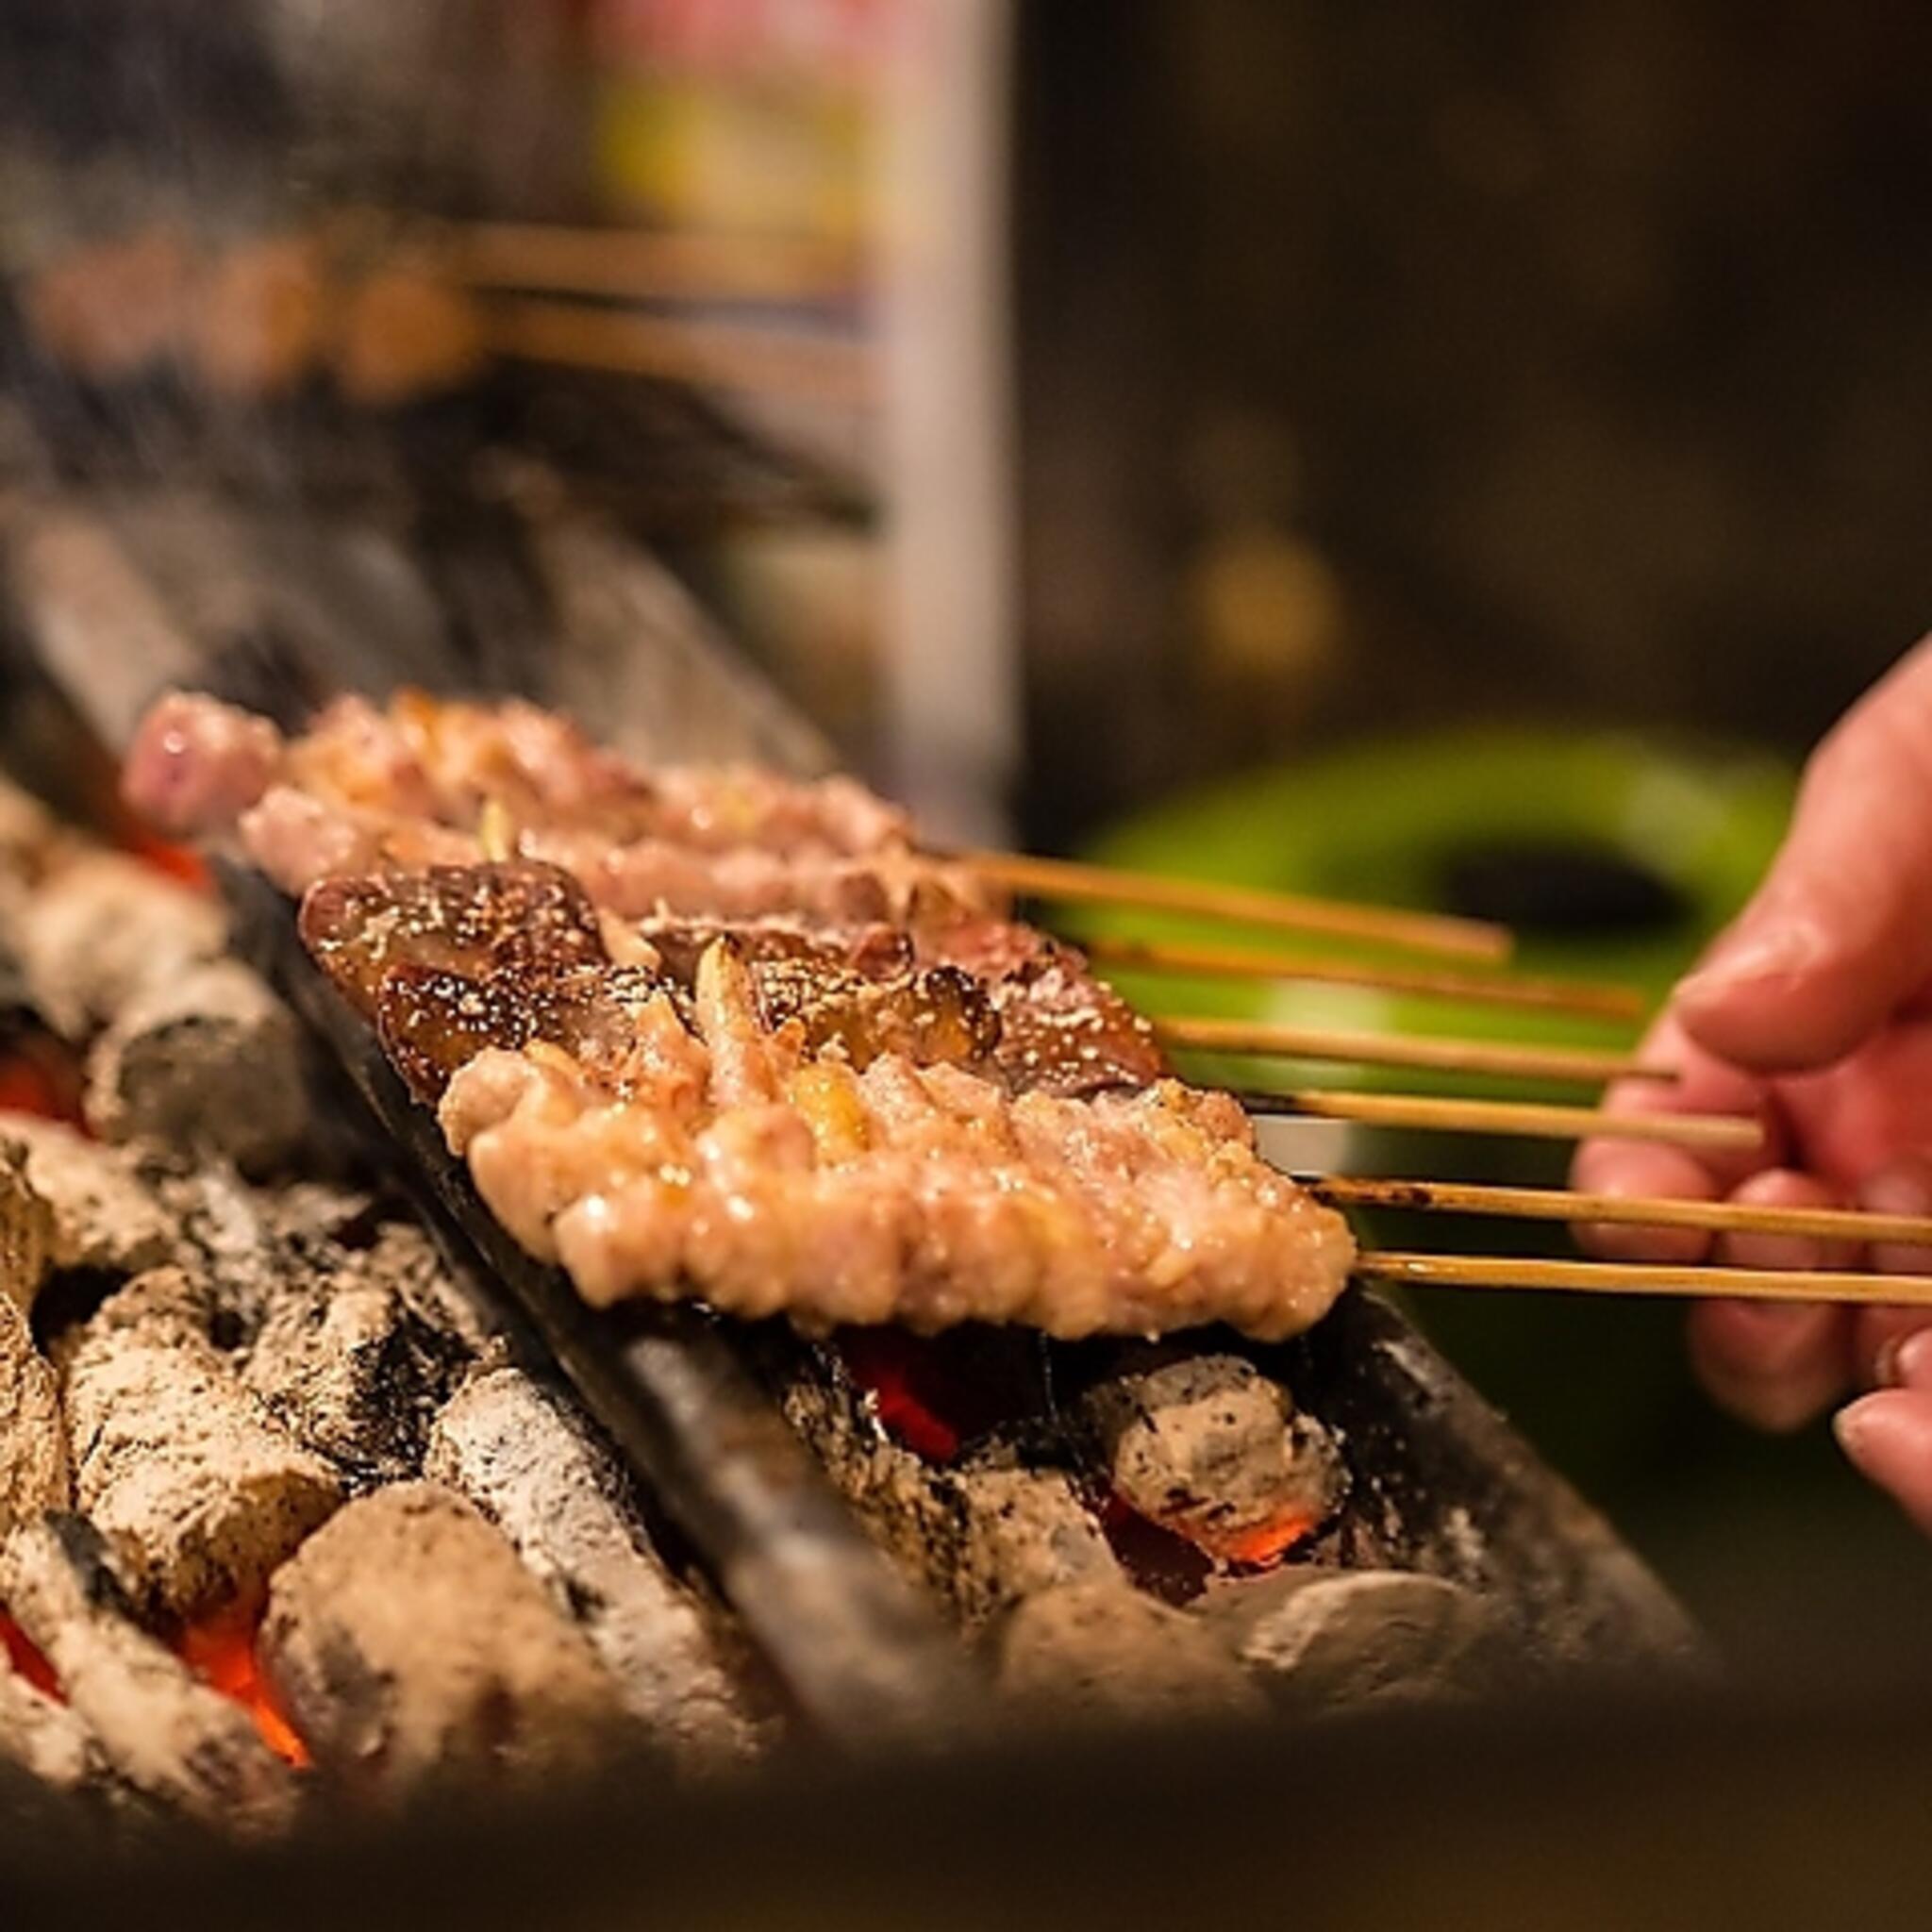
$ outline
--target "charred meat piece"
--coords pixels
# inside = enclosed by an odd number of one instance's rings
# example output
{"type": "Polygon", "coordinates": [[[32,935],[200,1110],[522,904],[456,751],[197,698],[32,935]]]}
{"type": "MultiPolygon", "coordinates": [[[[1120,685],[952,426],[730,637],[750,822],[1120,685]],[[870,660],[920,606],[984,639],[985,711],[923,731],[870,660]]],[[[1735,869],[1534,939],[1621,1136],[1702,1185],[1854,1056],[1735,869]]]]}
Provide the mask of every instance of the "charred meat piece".
{"type": "Polygon", "coordinates": [[[341,991],[367,1016],[374,1017],[383,978],[394,967],[446,973],[475,981],[500,972],[556,973],[572,966],[604,964],[608,959],[592,906],[570,875],[551,866],[508,863],[431,867],[424,871],[325,879],[308,891],[302,907],[299,925],[305,943],[341,991]]]}
{"type": "MultiPolygon", "coordinates": [[[[721,928],[652,925],[641,951],[663,961],[664,974],[611,963],[593,907],[571,876],[552,867],[514,862],[327,880],[309,890],[300,916],[304,941],[346,996],[375,1024],[393,1060],[418,1097],[434,1098],[459,1066],[488,1047],[515,1049],[538,1040],[559,1046],[621,1086],[643,1006],[665,990],[680,1007],[695,986],[698,958],[721,928]]],[[[904,947],[866,942],[861,955],[874,971],[856,970],[851,948],[792,928],[758,927],[729,942],[748,963],[765,1028],[792,1027],[806,1051],[836,1051],[859,1066],[889,1051],[920,1062],[982,1063],[998,1049],[1000,1023],[980,988],[956,968],[909,968],[904,947]]]]}
{"type": "Polygon", "coordinates": [[[1089,1094],[1111,1089],[1143,1087],[1172,1073],[1147,1022],[1110,988],[1095,978],[1081,953],[1017,922],[967,913],[948,895],[922,894],[915,904],[910,930],[916,957],[924,964],[950,967],[967,974],[981,986],[1000,1023],[999,1070],[1014,1091],[1041,1090],[1066,1095],[1089,1094]]]}
{"type": "Polygon", "coordinates": [[[767,1014],[774,1024],[795,1014],[808,1017],[808,1038],[815,1044],[841,1043],[859,1065],[881,1051],[900,1051],[922,1065],[940,1061],[989,1067],[1015,1092],[1040,1090],[1070,1096],[1148,1085],[1171,1073],[1147,1024],[1113,991],[1094,978],[1079,952],[1011,922],[966,915],[955,900],[922,893],[910,931],[885,923],[811,926],[790,921],[644,921],[638,929],[679,984],[691,984],[700,954],[716,939],[728,937],[750,964],[767,1014]],[[869,994],[868,986],[891,988],[890,998],[869,994]]]}

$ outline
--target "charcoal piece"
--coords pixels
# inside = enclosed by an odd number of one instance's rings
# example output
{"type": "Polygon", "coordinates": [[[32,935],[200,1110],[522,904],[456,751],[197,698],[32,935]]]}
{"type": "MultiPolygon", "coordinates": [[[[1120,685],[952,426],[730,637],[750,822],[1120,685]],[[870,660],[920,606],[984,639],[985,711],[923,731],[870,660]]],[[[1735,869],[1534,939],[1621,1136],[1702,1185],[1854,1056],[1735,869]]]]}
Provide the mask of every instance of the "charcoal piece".
{"type": "Polygon", "coordinates": [[[47,1259],[55,1269],[89,1269],[129,1275],[176,1257],[178,1235],[127,1150],[105,1147],[61,1124],[20,1115],[0,1116],[0,1149],[14,1149],[32,1192],[45,1202],[49,1216],[47,1259]]]}
{"type": "Polygon", "coordinates": [[[842,1381],[801,1374],[783,1391],[786,1414],[818,1453],[836,1485],[899,1566],[947,1603],[969,1630],[1041,1590],[1077,1580],[1103,1580],[1131,1589],[1098,1524],[1065,1473],[979,1455],[954,1464],[935,1464],[889,1439],[859,1407],[855,1391],[842,1381]]]}
{"type": "Polygon", "coordinates": [[[28,886],[39,884],[50,871],[66,862],[76,849],[75,840],[38,799],[7,777],[0,776],[0,878],[28,886]]]}
{"type": "Polygon", "coordinates": [[[259,1642],[271,1683],[324,1771],[367,1792],[395,1797],[431,1781],[505,1774],[529,1778],[588,1765],[612,1739],[617,1690],[581,1633],[563,1618],[500,1534],[463,1498],[433,1483],[393,1485],[345,1506],[275,1577],[259,1642]]]}
{"type": "Polygon", "coordinates": [[[474,1379],[453,1399],[436,1422],[425,1474],[467,1496],[495,1524],[560,1607],[575,1615],[615,1682],[625,1708],[694,1769],[749,1757],[758,1746],[758,1730],[721,1654],[716,1633],[691,1594],[670,1573],[635,1521],[620,1476],[608,1454],[549,1393],[518,1369],[503,1367],[474,1379]]]}
{"type": "Polygon", "coordinates": [[[1477,1593],[1439,1577],[1395,1571],[1341,1571],[1300,1567],[1262,1579],[1220,1586],[1203,1606],[1203,1620],[1218,1629],[1278,1706],[1307,1715],[1466,1699],[1492,1687],[1506,1661],[1500,1617],[1477,1593]]]}
{"type": "Polygon", "coordinates": [[[1083,1397],[1081,1411],[1113,1490],[1137,1511],[1223,1561],[1268,1561],[1329,1518],[1341,1501],[1346,1475],[1338,1449],[1321,1424],[1292,1411],[1288,1391],[1239,1355],[1190,1354],[1153,1348],[1130,1352],[1083,1397]]]}
{"type": "Polygon", "coordinates": [[[0,1295],[0,1536],[51,1509],[66,1508],[71,1501],[69,1458],[54,1371],[36,1349],[25,1312],[12,1300],[0,1295]]]}
{"type": "Polygon", "coordinates": [[[114,1543],[142,1606],[187,1619],[228,1604],[258,1601],[269,1575],[342,1500],[337,1471],[280,1428],[208,1338],[211,1296],[207,1285],[177,1267],[144,1273],[111,1296],[62,1347],[64,1403],[77,1504],[114,1543]]]}
{"type": "Polygon", "coordinates": [[[1190,1615],[1110,1578],[1065,1582],[1031,1596],[1013,1609],[997,1633],[999,1689],[1017,1709],[1049,1722],[1162,1720],[1219,1713],[1252,1714],[1263,1707],[1260,1695],[1215,1633],[1190,1615]]]}
{"type": "Polygon", "coordinates": [[[254,974],[235,960],[195,964],[134,992],[118,1010],[89,1054],[86,1113],[92,1129],[108,1141],[152,1141],[197,1158],[227,1158],[246,1174],[264,1174],[287,1163],[302,1144],[309,1112],[302,1038],[291,1014],[254,974]]]}
{"type": "Polygon", "coordinates": [[[16,941],[35,1008],[57,1032],[82,1043],[142,993],[166,991],[192,969],[222,955],[227,924],[218,904],[139,860],[110,851],[90,851],[62,866],[34,892],[21,919],[16,941]]]}
{"type": "Polygon", "coordinates": [[[23,1313],[29,1311],[46,1274],[56,1240],[55,1215],[45,1200],[31,1185],[26,1175],[27,1155],[25,1146],[0,1139],[0,1299],[23,1313]]]}
{"type": "Polygon", "coordinates": [[[90,1726],[76,1712],[14,1673],[0,1658],[0,1760],[16,1764],[56,1790],[75,1793],[100,1785],[108,1775],[105,1757],[90,1726]]]}
{"type": "Polygon", "coordinates": [[[89,1524],[74,1516],[54,1515],[17,1529],[0,1547],[0,1601],[49,1661],[70,1707],[90,1730],[113,1772],[136,1789],[210,1824],[245,1833],[280,1827],[292,1816],[298,1790],[290,1770],[269,1751],[241,1706],[200,1681],[179,1659],[138,1625],[108,1545],[89,1524]]]}
{"type": "Polygon", "coordinates": [[[408,1224],[390,1223],[379,1224],[368,1245],[351,1248],[313,1241],[290,1248],[264,1302],[241,1368],[244,1383],[303,1444],[328,1457],[358,1486],[405,1479],[419,1474],[432,1421],[475,1357],[475,1346],[446,1320],[437,1293],[444,1271],[425,1235],[408,1224]]]}

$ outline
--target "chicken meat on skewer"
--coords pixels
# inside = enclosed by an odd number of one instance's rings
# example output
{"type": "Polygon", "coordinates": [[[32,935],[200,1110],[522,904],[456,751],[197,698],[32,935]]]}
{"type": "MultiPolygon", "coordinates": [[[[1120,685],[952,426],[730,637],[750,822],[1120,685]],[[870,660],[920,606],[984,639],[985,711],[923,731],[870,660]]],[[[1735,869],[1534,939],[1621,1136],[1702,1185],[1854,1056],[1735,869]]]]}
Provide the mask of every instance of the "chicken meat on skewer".
{"type": "Polygon", "coordinates": [[[785,1313],[807,1328],[891,1320],[927,1330],[967,1320],[1027,1323],[1058,1336],[1158,1332],[1223,1319],[1264,1338],[1295,1332],[1326,1311],[1354,1254],[1343,1224],[1260,1162],[1239,1108],[1170,1080],[1081,1098],[1015,1083],[1000,1063],[1000,1016],[957,967],[865,975],[843,967],[714,935],[648,964],[604,959],[596,912],[568,880],[545,868],[507,865],[322,883],[304,902],[303,938],[339,987],[367,1014],[419,1096],[436,1097],[445,1135],[499,1220],[532,1253],[562,1263],[589,1300],[695,1295],[741,1316],[785,1313]]]}
{"type": "Polygon", "coordinates": [[[1343,1223],[1262,1162],[1236,1103],[1173,1081],[1146,1024],[1069,949],[1004,916],[961,871],[918,849],[902,816],[848,780],[802,785],[760,771],[645,772],[592,746],[568,724],[532,707],[442,705],[407,695],[384,709],[341,700],[298,739],[206,698],[165,699],[143,726],[128,767],[129,796],[170,830],[238,834],[245,852],[303,902],[303,939],[441,1123],[495,1215],[530,1252],[563,1264],[591,1301],[695,1296],[747,1317],[784,1312],[808,1328],[891,1320],[927,1330],[968,1320],[1026,1323],[1057,1336],[1163,1332],[1221,1319],[1267,1339],[1296,1332],[1324,1313],[1344,1283],[1354,1251],[1343,1223]]]}
{"type": "Polygon", "coordinates": [[[649,773],[589,741],[570,722],[521,701],[492,706],[442,702],[407,691],[383,708],[351,696],[327,706],[308,731],[289,741],[267,721],[204,696],[171,694],[150,710],[128,755],[128,798],[159,827],[177,836],[237,836],[251,859],[291,894],[324,877],[406,865],[516,856],[552,861],[575,874],[599,904],[632,917],[666,911],[739,919],[786,912],[848,923],[894,915],[922,884],[977,908],[988,903],[968,872],[915,849],[905,816],[847,777],[799,783],[753,767],[666,768],[649,773]]]}

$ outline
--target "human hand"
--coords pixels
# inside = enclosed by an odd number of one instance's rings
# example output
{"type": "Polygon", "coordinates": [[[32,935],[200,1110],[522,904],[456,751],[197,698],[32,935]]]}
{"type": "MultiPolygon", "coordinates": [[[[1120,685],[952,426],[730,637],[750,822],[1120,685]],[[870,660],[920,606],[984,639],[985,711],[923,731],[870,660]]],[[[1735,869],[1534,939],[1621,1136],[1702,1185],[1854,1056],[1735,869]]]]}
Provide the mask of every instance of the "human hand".
{"type": "MultiPolygon", "coordinates": [[[[1925,640],[1859,702],[1811,758],[1788,838],[1757,897],[1675,991],[1646,1043],[1645,1058],[1679,1070],[1676,1083],[1623,1082],[1605,1098],[1611,1109],[1756,1113],[1764,1124],[1763,1146],[1752,1155],[1700,1155],[1651,1143],[1592,1141],[1577,1151],[1574,1185],[1601,1192],[1932,1213],[1932,639],[1925,640]]],[[[1689,1342],[1699,1375],[1722,1406],[1767,1429],[1794,1429],[1852,1388],[1891,1385],[1851,1405],[1837,1420],[1845,1452],[1932,1533],[1932,1341],[1906,1342],[1932,1324],[1932,1311],[1714,1301],[1692,1308],[1689,1342]]],[[[1598,1226],[1578,1235],[1598,1255],[1771,1267],[1853,1267],[1932,1273],[1932,1250],[1785,1238],[1598,1226]]]]}

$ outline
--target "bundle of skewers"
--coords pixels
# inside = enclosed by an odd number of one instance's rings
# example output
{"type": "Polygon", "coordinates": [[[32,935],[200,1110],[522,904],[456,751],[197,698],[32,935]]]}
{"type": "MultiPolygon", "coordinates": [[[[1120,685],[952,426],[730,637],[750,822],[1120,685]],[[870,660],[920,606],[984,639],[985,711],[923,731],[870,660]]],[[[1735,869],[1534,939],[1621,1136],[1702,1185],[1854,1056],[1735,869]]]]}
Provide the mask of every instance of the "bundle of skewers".
{"type": "Polygon", "coordinates": [[[274,401],[319,380],[354,407],[391,408],[459,391],[497,362],[567,367],[728,392],[799,397],[840,408],[860,408],[872,394],[868,351],[834,322],[852,306],[857,275],[847,256],[820,247],[727,237],[510,224],[429,225],[346,209],[267,232],[215,237],[161,219],[46,248],[9,272],[17,308],[36,352],[78,380],[109,386],[172,370],[203,393],[249,402],[274,401]]]}
{"type": "Polygon", "coordinates": [[[1354,1274],[1411,1284],[1932,1303],[1932,1277],[1360,1251],[1339,1209],[1362,1208],[1932,1244],[1932,1222],[1907,1216],[1598,1195],[1409,1178],[1276,1173],[1256,1152],[1255,1116],[1292,1115],[1440,1132],[1637,1139],[1741,1153],[1759,1144],[1759,1121],[1690,1113],[1669,1104],[1671,1070],[1625,1053],[1138,1014],[1099,974],[1107,967],[1376,986],[1496,1008],[1640,1018],[1632,991],[1510,973],[1507,934],[1480,923],[1129,874],[1006,854],[924,849],[901,814],[847,778],[800,784],[759,770],[638,769],[533,706],[462,706],[405,693],[385,708],[341,699],[297,737],[210,698],[171,696],[149,716],[126,766],[131,800],[170,833],[225,840],[301,905],[302,941],[440,1125],[498,1222],[534,1256],[561,1265],[590,1302],[696,1298],[730,1314],[789,1316],[807,1330],[889,1321],[929,1331],[968,1320],[1024,1323],[1053,1335],[1159,1334],[1218,1320],[1267,1340],[1309,1326],[1354,1274]],[[1649,1108],[1307,1086],[1212,1091],[1176,1078],[1170,1056],[1203,1053],[1598,1086],[1614,1079],[1656,1081],[1660,1103],[1649,1108]],[[1011,894],[1176,912],[1242,929],[1359,941],[1364,958],[1111,940],[1089,956],[1012,917],[1011,894]]]}

